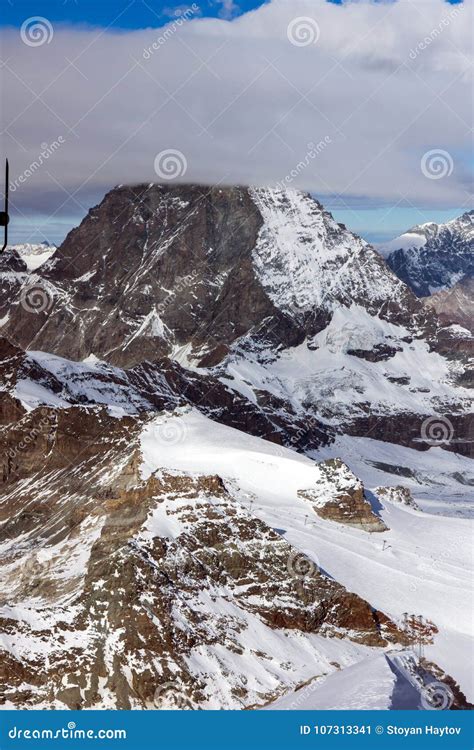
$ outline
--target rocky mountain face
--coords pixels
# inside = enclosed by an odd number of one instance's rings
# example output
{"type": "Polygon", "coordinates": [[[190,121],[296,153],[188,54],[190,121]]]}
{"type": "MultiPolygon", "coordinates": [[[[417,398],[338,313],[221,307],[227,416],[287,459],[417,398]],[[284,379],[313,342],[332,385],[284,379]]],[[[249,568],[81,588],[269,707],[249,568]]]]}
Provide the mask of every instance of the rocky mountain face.
{"type": "Polygon", "coordinates": [[[401,503],[411,507],[416,510],[420,510],[413,498],[410,489],[401,485],[390,487],[379,487],[375,488],[376,495],[383,501],[389,500],[390,502],[401,503]]]}
{"type": "Polygon", "coordinates": [[[454,387],[457,380],[465,382],[466,352],[473,342],[462,333],[440,325],[369,245],[335,222],[316,200],[295,191],[262,189],[147,186],[116,188],[72,231],[53,257],[28,277],[17,294],[8,294],[0,313],[5,321],[1,332],[24,348],[46,351],[79,361],[92,356],[133,372],[137,366],[152,391],[166,370],[181,392],[199,389],[198,399],[205,401],[212,381],[211,409],[229,398],[238,400],[238,413],[246,414],[244,430],[256,415],[258,434],[291,445],[315,445],[335,429],[413,444],[427,415],[442,413],[464,425],[468,393],[454,387]],[[410,358],[425,362],[423,367],[409,368],[410,358]],[[457,362],[438,361],[435,350],[457,362]],[[434,390],[432,376],[442,379],[434,390]]]}
{"type": "Polygon", "coordinates": [[[405,234],[377,247],[395,274],[410,287],[419,298],[453,287],[457,282],[474,277],[474,211],[468,211],[461,216],[444,224],[429,223],[413,227],[405,234]]]}
{"type": "Polygon", "coordinates": [[[19,344],[82,360],[90,354],[125,367],[162,355],[186,358],[200,367],[220,363],[233,343],[243,337],[275,347],[293,346],[324,329],[335,306],[361,302],[370,311],[387,319],[407,322],[421,309],[403,284],[397,281],[371,247],[342,227],[313,199],[297,192],[240,188],[212,189],[196,186],[167,187],[154,185],[116,188],[71,232],[53,257],[41,267],[41,282],[48,297],[47,308],[33,318],[13,300],[12,319],[5,332],[14,331],[19,344]]]}
{"type": "Polygon", "coordinates": [[[278,444],[283,444],[287,441],[303,450],[331,442],[335,433],[329,425],[313,420],[310,426],[290,406],[275,398],[268,398],[261,406],[247,399],[210,373],[187,370],[176,362],[164,357],[152,363],[145,362],[125,370],[94,359],[79,363],[42,352],[26,352],[0,336],[0,388],[7,395],[31,408],[44,404],[53,407],[65,408],[71,405],[103,405],[113,415],[149,413],[191,404],[216,421],[235,427],[278,444]]]}
{"type": "Polygon", "coordinates": [[[428,297],[423,300],[426,307],[435,311],[439,319],[446,325],[457,324],[474,334],[474,278],[467,277],[450,289],[437,292],[428,297]]]}
{"type": "Polygon", "coordinates": [[[0,593],[1,646],[4,652],[0,665],[1,702],[16,706],[151,708],[169,707],[169,686],[177,708],[235,708],[266,703],[284,690],[298,685],[302,661],[301,646],[312,633],[328,639],[347,639],[366,648],[409,643],[407,636],[384,614],[322,573],[309,557],[295,549],[233,496],[219,476],[160,471],[144,479],[141,472],[140,433],[152,419],[149,413],[118,418],[99,406],[38,407],[30,411],[5,392],[1,401],[3,474],[0,514],[0,553],[3,560],[0,593]],[[289,652],[277,644],[282,638],[289,643],[289,652]],[[207,666],[203,675],[197,665],[202,659],[207,666]]]}
{"type": "Polygon", "coordinates": [[[19,299],[23,285],[27,283],[28,275],[28,270],[26,264],[16,251],[8,250],[0,255],[0,318],[3,326],[7,322],[9,315],[9,307],[12,300],[19,299]]]}
{"type": "MultiPolygon", "coordinates": [[[[353,543],[368,554],[385,555],[387,533],[392,540],[402,512],[424,517],[405,486],[383,487],[392,448],[409,452],[448,449],[461,464],[472,451],[468,357],[473,338],[415,297],[375,250],[338,223],[310,195],[270,189],[146,185],[113,189],[49,258],[33,264],[29,255],[12,249],[0,257],[0,437],[2,448],[2,494],[0,502],[0,703],[9,707],[130,708],[258,708],[312,680],[324,677],[380,652],[410,645],[414,639],[401,624],[398,603],[385,607],[360,592],[366,575],[350,584],[320,565],[314,549],[329,539],[336,558],[353,543]],[[389,453],[377,462],[377,496],[352,467],[352,455],[328,456],[340,439],[387,444],[389,453]],[[210,450],[210,434],[221,429],[210,450]],[[212,463],[223,449],[218,470],[212,463]],[[180,451],[188,433],[194,439],[180,451]]],[[[464,486],[470,475],[457,467],[442,477],[464,486]]],[[[370,568],[391,575],[387,555],[370,568]]],[[[435,627],[426,632],[426,644],[434,644],[435,627]]]]}

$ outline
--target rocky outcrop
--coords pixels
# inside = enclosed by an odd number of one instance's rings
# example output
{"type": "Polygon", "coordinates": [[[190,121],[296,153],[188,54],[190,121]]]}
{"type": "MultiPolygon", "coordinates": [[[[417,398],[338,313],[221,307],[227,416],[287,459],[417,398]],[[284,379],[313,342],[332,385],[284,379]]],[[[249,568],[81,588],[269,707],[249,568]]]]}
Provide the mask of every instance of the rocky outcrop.
{"type": "Polygon", "coordinates": [[[397,503],[411,507],[416,510],[421,510],[413,498],[410,489],[402,485],[398,485],[393,487],[379,487],[375,488],[374,492],[382,504],[386,501],[397,503]]]}
{"type": "Polygon", "coordinates": [[[300,639],[313,632],[377,647],[409,640],[388,617],[326,576],[311,561],[228,494],[219,476],[193,476],[159,470],[147,479],[141,479],[137,435],[143,424],[141,417],[111,417],[105,409],[76,406],[60,410],[36,409],[9,430],[1,432],[2,452],[16,444],[15,465],[3,483],[4,502],[0,511],[1,578],[0,587],[0,676],[3,704],[23,707],[114,708],[155,708],[174,702],[191,708],[238,708],[268,701],[275,692],[275,673],[285,674],[280,687],[292,688],[298,681],[298,657],[270,646],[273,631],[300,639]],[[36,421],[52,417],[41,431],[33,429],[36,421]],[[27,450],[17,447],[29,437],[27,450]]]}
{"type": "Polygon", "coordinates": [[[313,487],[298,491],[298,495],[308,501],[316,514],[324,519],[333,521],[372,532],[386,531],[387,527],[382,520],[372,509],[370,502],[365,498],[363,484],[340,459],[329,459],[317,465],[318,474],[313,487]]]}
{"type": "Polygon", "coordinates": [[[9,249],[0,254],[0,321],[6,322],[8,318],[12,300],[19,299],[21,290],[27,279],[27,266],[16,251],[9,249]]]}
{"type": "Polygon", "coordinates": [[[435,311],[441,321],[446,325],[457,324],[474,335],[474,278],[467,277],[462,281],[458,282],[453,288],[435,293],[430,296],[422,299],[426,307],[435,311]]]}
{"type": "MultiPolygon", "coordinates": [[[[352,420],[347,420],[340,432],[354,436],[361,435],[367,436],[373,439],[399,444],[416,450],[423,451],[435,446],[470,457],[474,457],[474,424],[470,413],[449,413],[433,414],[429,416],[407,412],[399,413],[396,418],[390,415],[371,414],[370,405],[367,404],[367,416],[361,417],[357,416],[352,420]]],[[[467,388],[470,382],[466,382],[467,388]]]]}

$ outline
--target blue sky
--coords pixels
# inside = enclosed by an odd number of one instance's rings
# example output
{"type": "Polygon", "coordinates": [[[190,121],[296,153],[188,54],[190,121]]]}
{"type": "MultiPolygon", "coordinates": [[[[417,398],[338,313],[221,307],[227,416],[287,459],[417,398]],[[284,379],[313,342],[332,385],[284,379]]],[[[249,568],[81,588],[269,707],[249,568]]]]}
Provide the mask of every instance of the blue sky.
{"type": "Polygon", "coordinates": [[[158,37],[157,30],[169,25],[193,2],[141,0],[4,0],[1,19],[6,41],[0,56],[8,60],[4,73],[2,143],[17,178],[38,154],[42,145],[64,135],[64,146],[12,196],[11,241],[60,241],[108,189],[119,182],[156,180],[152,167],[155,154],[168,146],[184,152],[188,163],[187,177],[192,181],[267,184],[282,180],[305,155],[309,143],[329,135],[331,145],[302,172],[301,188],[314,193],[337,219],[372,242],[387,240],[419,222],[448,220],[469,209],[469,147],[463,60],[469,52],[463,35],[470,24],[449,17],[454,0],[415,0],[403,3],[362,0],[354,4],[350,23],[342,17],[338,0],[278,0],[264,4],[250,0],[204,0],[190,22],[136,72],[120,68],[133,52],[134,57],[158,37]],[[288,45],[285,10],[292,17],[314,12],[322,29],[319,45],[301,51],[288,45]],[[36,50],[19,43],[19,30],[27,19],[41,15],[54,27],[54,39],[36,50]],[[444,181],[427,180],[420,175],[420,162],[426,152],[442,149],[455,164],[444,181]],[[178,93],[147,126],[158,93],[157,86],[178,93]],[[410,53],[440,22],[443,31],[412,64],[410,53]],[[386,36],[380,35],[382,12],[404,5],[400,12],[386,14],[386,36]],[[361,44],[355,56],[346,53],[358,33],[361,44]],[[216,51],[220,38],[226,40],[227,50],[206,61],[216,51]],[[309,95],[318,76],[324,84],[309,95]],[[255,131],[248,143],[244,137],[248,128],[255,131]],[[371,36],[371,15],[378,30],[371,36]],[[239,106],[224,114],[236,98],[239,106]],[[140,132],[129,142],[128,132],[140,132]],[[193,66],[203,70],[194,77],[193,66]],[[142,102],[151,101],[149,112],[142,102]]]}
{"type": "MultiPolygon", "coordinates": [[[[13,25],[19,27],[28,16],[46,16],[52,23],[85,24],[96,26],[110,26],[119,29],[137,29],[157,26],[160,22],[166,23],[178,9],[185,8],[188,3],[175,0],[168,2],[156,2],[156,0],[130,0],[130,4],[118,2],[115,0],[22,0],[18,3],[14,0],[3,0],[2,7],[1,25],[13,25]]],[[[235,17],[264,4],[258,0],[215,0],[200,0],[198,4],[203,17],[235,17]]],[[[445,0],[453,5],[463,0],[445,0]]],[[[327,0],[338,5],[343,0],[327,0]]]]}
{"type": "MultiPolygon", "coordinates": [[[[186,7],[186,3],[173,0],[169,2],[156,2],[156,0],[135,0],[126,7],[127,3],[119,3],[115,0],[24,0],[7,4],[9,0],[4,0],[6,7],[2,11],[2,23],[19,26],[27,16],[43,15],[53,22],[78,23],[86,23],[97,26],[107,26],[111,24],[114,28],[131,29],[154,27],[169,20],[177,9],[186,7]]],[[[204,0],[198,3],[203,17],[221,17],[226,15],[225,2],[204,0]]],[[[263,3],[257,1],[244,0],[229,4],[233,9],[228,12],[235,16],[257,7],[263,3]]]]}

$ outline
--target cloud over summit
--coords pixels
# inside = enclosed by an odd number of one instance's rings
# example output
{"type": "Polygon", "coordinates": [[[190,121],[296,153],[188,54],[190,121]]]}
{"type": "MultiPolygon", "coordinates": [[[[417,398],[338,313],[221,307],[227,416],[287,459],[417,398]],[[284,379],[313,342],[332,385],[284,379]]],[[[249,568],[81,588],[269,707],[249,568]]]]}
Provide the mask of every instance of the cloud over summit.
{"type": "Polygon", "coordinates": [[[26,172],[45,146],[61,137],[65,142],[15,190],[12,202],[21,212],[80,213],[116,183],[160,181],[155,169],[156,154],[169,149],[181,151],[186,160],[185,181],[266,184],[280,182],[296,171],[291,184],[324,196],[339,196],[343,204],[358,202],[433,206],[443,208],[469,203],[470,179],[468,169],[472,49],[471,37],[472,2],[455,7],[439,0],[400,0],[394,3],[352,2],[339,6],[319,0],[274,1],[233,20],[199,18],[196,12],[161,29],[119,32],[56,25],[51,42],[29,47],[16,29],[5,31],[1,56],[4,66],[2,144],[11,161],[13,179],[26,172]],[[440,149],[450,154],[454,168],[442,179],[428,179],[419,165],[425,152],[440,149]],[[329,144],[308,160],[310,144],[329,144]]]}

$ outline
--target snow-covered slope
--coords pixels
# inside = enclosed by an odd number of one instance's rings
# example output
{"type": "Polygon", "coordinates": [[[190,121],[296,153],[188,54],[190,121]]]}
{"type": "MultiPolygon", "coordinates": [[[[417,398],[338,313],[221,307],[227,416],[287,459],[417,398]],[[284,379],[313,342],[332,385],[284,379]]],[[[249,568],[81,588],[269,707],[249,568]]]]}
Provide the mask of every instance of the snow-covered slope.
{"type": "Polygon", "coordinates": [[[287,313],[299,315],[327,308],[332,309],[337,303],[349,306],[359,299],[370,311],[378,311],[389,299],[403,303],[407,297],[404,285],[398,282],[379,260],[375,251],[364,241],[337,223],[323,207],[310,196],[295,190],[253,189],[251,195],[263,218],[263,225],[260,230],[253,255],[257,276],[276,306],[287,313]]]}
{"type": "Polygon", "coordinates": [[[384,654],[370,655],[354,664],[323,677],[314,679],[297,691],[285,695],[265,708],[268,710],[389,710],[392,706],[392,698],[396,683],[396,678],[384,654]]]}
{"type": "MultiPolygon", "coordinates": [[[[405,612],[420,614],[433,621],[439,630],[432,645],[427,647],[427,655],[458,680],[467,696],[474,697],[472,675],[464,654],[474,646],[471,615],[473,605],[471,524],[465,517],[445,517],[446,506],[450,504],[452,512],[461,509],[454,495],[463,492],[466,504],[474,477],[471,461],[446,457],[444,501],[437,510],[444,515],[433,515],[439,492],[437,465],[440,458],[437,448],[425,455],[404,448],[401,457],[391,454],[395,466],[418,467],[407,481],[403,475],[390,474],[390,466],[374,466],[386,446],[370,440],[363,449],[366,489],[370,491],[381,484],[403,484],[408,481],[416,501],[425,511],[386,502],[379,511],[389,530],[382,534],[374,534],[327,521],[312,515],[299,492],[313,485],[319,470],[313,462],[288,450],[269,445],[231,429],[213,424],[197,413],[187,411],[171,417],[157,417],[142,433],[143,474],[145,478],[160,467],[191,472],[214,472],[222,476],[228,489],[255,514],[273,528],[278,528],[288,541],[312,559],[325,571],[352,590],[366,597],[397,620],[401,620],[405,612]],[[172,434],[174,439],[167,442],[163,437],[172,434]]],[[[349,453],[347,443],[322,450],[319,456],[340,455],[357,471],[362,462],[358,457],[361,443],[354,442],[349,453]]]]}
{"type": "Polygon", "coordinates": [[[446,359],[430,349],[428,343],[422,339],[413,338],[408,329],[372,316],[361,306],[353,304],[349,307],[338,307],[327,327],[315,336],[275,354],[270,362],[237,347],[226,362],[226,370],[222,377],[229,386],[247,394],[250,385],[256,391],[267,391],[284,400],[289,400],[297,413],[304,411],[335,425],[368,414],[378,416],[400,413],[434,414],[441,408],[448,411],[463,404],[462,411],[470,411],[470,392],[455,385],[456,367],[446,359]]]}
{"type": "MultiPolygon", "coordinates": [[[[192,474],[155,465],[161,446],[179,449],[180,429],[170,414],[155,421],[149,417],[111,416],[101,407],[42,408],[24,413],[12,401],[4,401],[1,415],[10,410],[12,424],[0,432],[5,487],[0,504],[0,677],[5,706],[27,708],[245,708],[261,706],[308,680],[354,663],[372,654],[410,641],[392,620],[321,572],[311,558],[289,543],[280,527],[269,526],[255,514],[237,484],[200,469],[192,474]]],[[[248,439],[257,462],[272,447],[270,443],[229,430],[245,452],[248,439]]],[[[320,473],[311,460],[295,457],[299,465],[307,467],[309,481],[320,473]]],[[[195,416],[207,431],[216,424],[187,409],[176,414],[195,416]]],[[[289,466],[294,455],[288,450],[282,460],[289,466]]],[[[239,450],[228,461],[238,462],[239,450]]]]}

